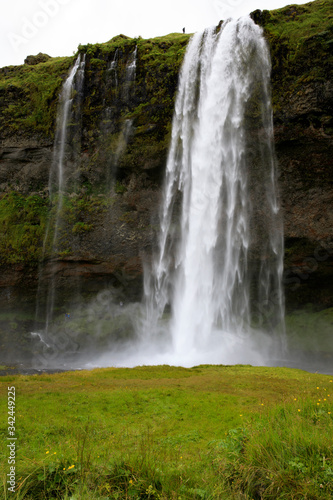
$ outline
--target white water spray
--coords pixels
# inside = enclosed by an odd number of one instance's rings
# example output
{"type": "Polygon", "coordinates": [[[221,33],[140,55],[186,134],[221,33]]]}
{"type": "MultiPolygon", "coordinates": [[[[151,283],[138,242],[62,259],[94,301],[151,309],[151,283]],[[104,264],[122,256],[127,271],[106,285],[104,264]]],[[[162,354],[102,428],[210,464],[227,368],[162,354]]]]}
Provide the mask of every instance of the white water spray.
{"type": "Polygon", "coordinates": [[[172,356],[177,360],[217,360],[221,362],[250,360],[250,347],[259,352],[263,344],[270,346],[273,338],[275,351],[283,346],[284,312],[282,285],[283,257],[283,239],[276,185],[276,170],[273,141],[273,127],[270,94],[270,57],[261,29],[249,17],[225,22],[217,35],[213,29],[194,35],[188,47],[181,72],[173,122],[172,137],[166,171],[158,251],[151,270],[145,277],[147,319],[144,323],[145,336],[153,344],[165,329],[165,313],[170,307],[169,335],[172,345],[172,356]],[[262,331],[268,333],[263,343],[262,331]]]}

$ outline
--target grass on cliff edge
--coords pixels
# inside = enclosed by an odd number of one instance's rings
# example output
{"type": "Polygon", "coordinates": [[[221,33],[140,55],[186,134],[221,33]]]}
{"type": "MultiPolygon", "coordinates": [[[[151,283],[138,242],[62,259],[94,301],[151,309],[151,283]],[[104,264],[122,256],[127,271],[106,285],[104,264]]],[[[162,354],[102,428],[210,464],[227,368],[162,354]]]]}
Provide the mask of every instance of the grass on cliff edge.
{"type": "Polygon", "coordinates": [[[0,498],[31,499],[206,499],[331,499],[333,489],[333,421],[332,417],[333,379],[329,376],[282,368],[240,366],[200,366],[189,369],[166,366],[119,369],[114,368],[33,376],[6,376],[0,378],[1,416],[0,427],[2,431],[0,476],[2,480],[0,498]],[[9,493],[6,488],[8,449],[7,387],[16,387],[16,494],[9,493]]]}
{"type": "Polygon", "coordinates": [[[290,4],[283,8],[270,11],[269,21],[265,24],[265,28],[269,31],[281,37],[285,37],[289,40],[291,47],[296,48],[307,38],[313,36],[320,36],[324,31],[333,26],[333,0],[316,0],[300,5],[293,5],[291,1],[290,4]]]}
{"type": "Polygon", "coordinates": [[[14,133],[20,132],[24,129],[32,130],[35,132],[42,132],[47,135],[52,135],[55,127],[55,119],[58,99],[64,79],[67,75],[70,67],[73,62],[73,57],[59,57],[57,58],[51,58],[46,62],[33,65],[28,65],[12,66],[4,68],[0,68],[0,102],[3,108],[2,113],[3,117],[0,121],[0,132],[5,135],[9,126],[14,133]]]}

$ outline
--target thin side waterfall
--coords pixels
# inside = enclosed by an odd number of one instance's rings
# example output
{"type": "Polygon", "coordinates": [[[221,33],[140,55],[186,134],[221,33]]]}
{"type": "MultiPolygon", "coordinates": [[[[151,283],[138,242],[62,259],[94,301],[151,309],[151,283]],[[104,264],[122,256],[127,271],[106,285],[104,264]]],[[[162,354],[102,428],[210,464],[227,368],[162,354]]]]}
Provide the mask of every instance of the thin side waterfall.
{"type": "Polygon", "coordinates": [[[45,326],[42,334],[48,336],[50,325],[53,319],[56,299],[56,283],[58,267],[57,258],[62,246],[62,237],[65,230],[62,211],[64,203],[64,197],[70,185],[74,189],[74,182],[72,178],[72,168],[68,168],[67,164],[73,164],[72,156],[76,154],[79,147],[80,137],[81,104],[83,96],[84,75],[85,67],[85,53],[82,58],[80,54],[63,85],[59,100],[56,131],[55,136],[53,158],[49,178],[49,191],[50,199],[53,205],[54,218],[47,228],[44,239],[44,254],[51,252],[51,261],[45,264],[50,267],[45,271],[44,265],[39,274],[40,284],[45,278],[48,282],[45,304],[44,286],[39,285],[37,298],[36,321],[41,322],[42,311],[44,308],[45,326]],[[74,110],[73,106],[74,99],[76,104],[74,110]]]}
{"type": "Polygon", "coordinates": [[[66,147],[68,144],[68,127],[71,117],[74,93],[75,91],[80,97],[84,81],[85,55],[82,57],[82,62],[80,53],[71,71],[64,83],[60,97],[58,110],[57,123],[54,146],[53,160],[50,172],[49,181],[49,190],[51,199],[56,193],[62,194],[66,180],[64,179],[65,169],[64,163],[66,151],[66,147]]]}
{"type": "Polygon", "coordinates": [[[135,82],[136,76],[137,54],[137,45],[133,51],[130,55],[126,67],[125,79],[123,92],[124,92],[123,96],[125,103],[129,104],[133,91],[133,86],[135,82]]]}
{"type": "Polygon", "coordinates": [[[118,87],[118,78],[117,69],[118,65],[119,49],[116,49],[113,60],[109,65],[108,69],[108,73],[109,73],[116,88],[118,87]]]}
{"type": "Polygon", "coordinates": [[[109,157],[106,168],[106,181],[105,186],[108,193],[114,194],[114,190],[116,183],[116,176],[119,165],[120,160],[122,156],[126,151],[127,146],[133,134],[133,119],[125,119],[123,123],[122,127],[118,135],[117,141],[114,148],[109,157]]]}
{"type": "Polygon", "coordinates": [[[133,81],[135,80],[136,72],[137,52],[137,45],[134,50],[129,59],[126,70],[126,80],[129,81],[133,81]]]}
{"type": "Polygon", "coordinates": [[[126,149],[129,140],[133,132],[132,128],[133,120],[131,119],[126,119],[123,124],[122,129],[119,135],[118,140],[117,146],[114,155],[113,164],[114,176],[119,163],[119,159],[126,149]]]}
{"type": "MultiPolygon", "coordinates": [[[[110,159],[107,165],[106,187],[109,192],[113,190],[115,185],[115,181],[120,159],[125,152],[129,141],[133,133],[133,119],[125,119],[119,132],[118,139],[115,147],[110,156],[110,159]]],[[[131,103],[131,100],[134,94],[134,87],[136,76],[137,54],[137,45],[133,52],[129,55],[125,70],[125,78],[123,83],[122,92],[123,102],[125,107],[129,107],[131,103]]],[[[114,73],[115,80],[118,86],[118,79],[116,70],[118,63],[118,48],[115,54],[114,59],[111,63],[109,71],[114,73]]]]}
{"type": "Polygon", "coordinates": [[[274,151],[272,111],[270,93],[270,56],[262,31],[248,16],[237,20],[227,20],[217,35],[213,28],[194,35],[189,44],[182,68],[173,121],[172,136],[167,164],[161,211],[158,249],[151,268],[145,274],[146,319],[142,328],[142,337],[154,343],[163,335],[171,343],[174,360],[208,360],[220,362],[251,360],[251,348],[255,357],[257,351],[265,355],[282,356],[284,340],[284,302],[282,286],[283,258],[283,231],[276,184],[276,163],[274,151]]]}

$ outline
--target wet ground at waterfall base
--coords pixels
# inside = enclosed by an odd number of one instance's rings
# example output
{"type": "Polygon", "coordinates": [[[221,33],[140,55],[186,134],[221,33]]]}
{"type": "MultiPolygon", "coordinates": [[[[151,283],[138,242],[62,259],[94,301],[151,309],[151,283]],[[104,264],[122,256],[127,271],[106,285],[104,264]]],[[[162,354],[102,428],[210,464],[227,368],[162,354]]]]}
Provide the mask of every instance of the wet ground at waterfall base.
{"type": "Polygon", "coordinates": [[[333,308],[314,312],[309,309],[296,311],[286,317],[287,347],[284,355],[276,355],[277,349],[267,335],[257,334],[247,338],[228,334],[216,338],[215,345],[179,355],[174,352],[168,339],[159,342],[140,339],[136,331],[136,325],[142,313],[140,304],[136,303],[124,304],[120,302],[115,303],[104,297],[104,301],[96,301],[70,312],[60,312],[57,321],[47,335],[41,322],[39,325],[29,311],[12,311],[0,314],[0,375],[20,374],[36,374],[111,366],[120,367],[133,367],[139,365],[150,365],[165,364],[189,367],[201,364],[248,364],[256,366],[282,366],[333,375],[333,308]]]}
{"type": "MultiPolygon", "coordinates": [[[[318,373],[322,374],[333,375],[333,355],[329,356],[325,355],[317,355],[314,359],[304,358],[301,360],[297,360],[292,358],[286,359],[274,360],[262,366],[275,367],[284,367],[298,369],[312,373],[318,373]]],[[[30,365],[29,363],[21,363],[14,365],[0,365],[0,376],[17,375],[40,375],[46,373],[51,374],[64,372],[98,368],[100,366],[89,363],[85,364],[78,363],[73,360],[73,363],[60,364],[58,369],[44,367],[39,369],[30,365]]]]}

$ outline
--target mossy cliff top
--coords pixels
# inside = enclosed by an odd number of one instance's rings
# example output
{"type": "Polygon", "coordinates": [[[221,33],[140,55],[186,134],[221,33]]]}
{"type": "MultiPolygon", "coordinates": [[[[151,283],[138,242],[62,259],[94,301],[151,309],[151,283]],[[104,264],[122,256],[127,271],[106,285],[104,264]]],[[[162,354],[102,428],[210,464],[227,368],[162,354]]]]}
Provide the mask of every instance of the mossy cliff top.
{"type": "Polygon", "coordinates": [[[103,106],[103,100],[97,104],[98,89],[92,87],[98,82],[104,89],[110,74],[108,70],[111,62],[117,60],[118,71],[123,70],[131,53],[137,46],[137,69],[136,73],[137,103],[142,105],[135,113],[144,116],[148,114],[150,120],[158,121],[161,114],[169,119],[173,108],[173,96],[177,86],[178,74],[190,35],[174,33],[166,36],[145,40],[141,38],[133,39],[120,34],[104,44],[95,44],[79,45],[77,54],[71,57],[53,58],[37,64],[5,67],[0,69],[0,132],[2,139],[19,135],[39,135],[46,139],[53,139],[55,130],[55,122],[58,99],[63,82],[78,53],[86,53],[86,81],[91,83],[85,91],[86,107],[87,114],[94,114],[94,108],[103,106]]]}
{"type": "MultiPolygon", "coordinates": [[[[295,85],[314,80],[331,78],[332,70],[333,18],[333,0],[316,0],[303,5],[291,5],[281,9],[270,11],[256,11],[252,17],[263,26],[271,47],[273,67],[274,106],[279,109],[281,93],[290,92],[295,85]],[[278,84],[279,90],[274,84],[275,80],[278,84]]],[[[108,65],[114,58],[117,50],[125,63],[131,51],[137,46],[137,87],[139,91],[137,98],[140,108],[136,109],[134,115],[140,114],[140,121],[143,125],[147,120],[155,122],[164,122],[162,130],[170,119],[173,107],[173,99],[177,84],[179,70],[190,35],[175,33],[151,39],[133,39],[121,34],[105,43],[80,45],[77,52],[87,53],[87,74],[106,72],[108,65]]],[[[57,102],[63,81],[67,75],[69,67],[73,64],[74,57],[52,58],[39,64],[0,68],[0,132],[2,139],[13,135],[32,134],[53,140],[57,102]]],[[[93,106],[92,95],[89,107],[93,106]]]]}
{"type": "MultiPolygon", "coordinates": [[[[131,52],[137,47],[136,102],[126,103],[131,112],[128,116],[136,118],[139,125],[146,125],[151,122],[160,124],[160,133],[164,134],[171,119],[179,71],[190,35],[174,33],[164,36],[150,39],[130,38],[124,35],[119,35],[105,43],[79,45],[78,52],[87,54],[86,77],[92,84],[85,92],[85,112],[90,115],[88,130],[100,125],[96,120],[96,108],[103,106],[103,102],[96,102],[100,95],[94,84],[101,84],[105,89],[111,62],[117,57],[118,67],[125,66],[131,52]]],[[[251,16],[263,27],[271,48],[273,69],[272,75],[273,87],[273,96],[275,111],[279,111],[282,105],[281,100],[302,84],[313,81],[328,80],[332,75],[333,17],[333,0],[316,0],[303,5],[292,5],[273,11],[255,11],[251,16]]],[[[53,58],[39,64],[0,68],[0,133],[2,138],[27,134],[52,140],[54,135],[57,103],[62,84],[77,54],[73,57],[53,58]]],[[[106,107],[109,96],[115,98],[115,93],[109,90],[110,96],[106,95],[106,107]]]]}
{"type": "Polygon", "coordinates": [[[69,69],[73,62],[73,58],[64,57],[66,58],[52,58],[46,62],[33,65],[26,64],[19,66],[11,66],[0,69],[0,107],[1,111],[0,128],[1,138],[18,133],[22,135],[23,131],[36,133],[41,132],[47,136],[52,137],[54,133],[55,118],[59,93],[64,79],[67,75],[69,69]]]}
{"type": "Polygon", "coordinates": [[[299,50],[304,42],[311,37],[317,37],[322,38],[327,36],[326,29],[332,33],[333,21],[333,0],[317,0],[301,5],[289,5],[284,8],[270,11],[265,20],[264,25],[267,31],[279,37],[283,37],[289,40],[290,46],[295,53],[299,50]]]}
{"type": "Polygon", "coordinates": [[[291,5],[278,10],[266,11],[257,16],[259,22],[263,27],[271,49],[272,65],[273,104],[276,121],[281,118],[280,114],[286,116],[290,110],[283,110],[283,107],[290,108],[288,100],[292,97],[292,104],[296,104],[295,99],[306,97],[305,93],[309,94],[309,87],[326,83],[325,89],[317,93],[317,116],[326,108],[328,112],[323,120],[319,118],[321,122],[320,127],[329,132],[333,130],[332,116],[328,117],[332,112],[332,103],[327,102],[331,97],[328,87],[333,75],[333,0],[317,0],[303,5],[291,5]]]}

